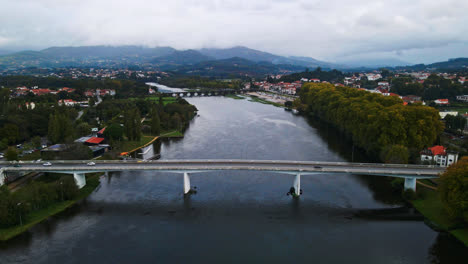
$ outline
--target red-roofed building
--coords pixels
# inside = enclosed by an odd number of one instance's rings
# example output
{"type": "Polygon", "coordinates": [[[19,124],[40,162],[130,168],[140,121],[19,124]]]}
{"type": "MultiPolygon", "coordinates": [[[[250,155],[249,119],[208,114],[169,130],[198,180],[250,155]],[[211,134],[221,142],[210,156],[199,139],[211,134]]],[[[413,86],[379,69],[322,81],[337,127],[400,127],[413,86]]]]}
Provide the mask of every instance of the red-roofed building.
{"type": "Polygon", "coordinates": [[[86,143],[84,144],[89,145],[97,145],[102,143],[102,142],[106,139],[97,137],[92,137],[84,142],[86,143]]]}
{"type": "Polygon", "coordinates": [[[447,99],[438,99],[434,101],[435,104],[440,105],[449,105],[449,100],[447,99]]]}
{"type": "Polygon", "coordinates": [[[65,91],[69,93],[73,92],[76,90],[71,88],[66,87],[62,87],[64,88],[60,89],[60,91],[65,91]]]}
{"type": "Polygon", "coordinates": [[[421,162],[427,162],[431,164],[435,164],[442,167],[446,167],[458,161],[458,153],[449,151],[443,146],[437,145],[430,148],[425,149],[420,153],[421,155],[421,162]]]}
{"type": "Polygon", "coordinates": [[[106,129],[106,127],[104,127],[104,128],[98,131],[97,134],[98,137],[102,137],[103,136],[106,129]]]}
{"type": "Polygon", "coordinates": [[[34,89],[32,90],[31,91],[31,92],[38,96],[47,94],[52,93],[53,93],[53,91],[49,89],[34,89]]]}

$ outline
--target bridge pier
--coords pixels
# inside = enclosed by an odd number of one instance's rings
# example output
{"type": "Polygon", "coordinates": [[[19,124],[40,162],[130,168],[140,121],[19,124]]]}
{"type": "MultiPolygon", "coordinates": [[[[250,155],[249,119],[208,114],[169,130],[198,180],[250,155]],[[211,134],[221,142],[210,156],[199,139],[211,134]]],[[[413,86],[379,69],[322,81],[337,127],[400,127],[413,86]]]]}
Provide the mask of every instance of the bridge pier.
{"type": "Polygon", "coordinates": [[[2,167],[0,170],[0,186],[4,185],[5,183],[6,175],[2,167]]]}
{"type": "Polygon", "coordinates": [[[79,189],[83,188],[86,184],[86,180],[85,175],[84,173],[81,174],[75,173],[73,174],[75,182],[79,189]]]}
{"type": "Polygon", "coordinates": [[[404,186],[404,190],[406,190],[410,189],[414,191],[416,191],[416,178],[405,178],[404,186]]]}
{"type": "Polygon", "coordinates": [[[297,174],[295,177],[294,181],[293,186],[295,190],[295,192],[293,195],[292,193],[293,197],[299,197],[300,195],[301,186],[300,184],[301,174],[297,174]]]}
{"type": "Polygon", "coordinates": [[[186,172],[184,172],[184,177],[183,181],[184,187],[184,195],[189,194],[191,190],[189,174],[186,172]]]}

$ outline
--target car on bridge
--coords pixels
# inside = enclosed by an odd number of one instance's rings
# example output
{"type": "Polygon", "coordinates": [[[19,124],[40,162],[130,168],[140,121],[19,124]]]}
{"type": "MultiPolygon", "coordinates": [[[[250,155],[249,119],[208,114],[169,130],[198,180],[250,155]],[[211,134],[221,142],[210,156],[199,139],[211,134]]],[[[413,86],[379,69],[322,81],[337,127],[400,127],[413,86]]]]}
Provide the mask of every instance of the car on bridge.
{"type": "Polygon", "coordinates": [[[44,166],[51,166],[53,165],[49,162],[47,162],[42,165],[44,166]]]}
{"type": "Polygon", "coordinates": [[[89,162],[88,161],[87,166],[93,166],[96,164],[93,162],[89,162]]]}

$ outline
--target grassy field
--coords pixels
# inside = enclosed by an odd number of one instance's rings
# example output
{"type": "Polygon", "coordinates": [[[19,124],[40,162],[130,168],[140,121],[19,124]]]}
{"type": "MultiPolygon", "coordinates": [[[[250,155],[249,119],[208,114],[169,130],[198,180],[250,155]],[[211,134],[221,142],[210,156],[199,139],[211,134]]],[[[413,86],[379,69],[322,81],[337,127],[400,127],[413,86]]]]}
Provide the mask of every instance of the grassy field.
{"type": "Polygon", "coordinates": [[[182,137],[185,135],[182,132],[178,131],[172,131],[168,132],[162,132],[160,136],[160,137],[164,138],[177,137],[182,137]]]}
{"type": "Polygon", "coordinates": [[[10,227],[11,228],[0,229],[0,241],[5,241],[10,239],[26,231],[30,228],[48,218],[58,213],[63,211],[77,202],[85,198],[91,194],[96,188],[99,184],[99,178],[100,174],[94,174],[86,177],[87,185],[81,189],[79,195],[76,199],[67,201],[60,202],[38,211],[33,212],[27,215],[24,220],[24,224],[20,226],[10,227]]]}
{"type": "Polygon", "coordinates": [[[450,219],[444,209],[442,202],[439,197],[437,192],[420,186],[418,192],[422,198],[412,201],[411,202],[416,209],[434,224],[439,228],[450,233],[465,244],[468,247],[468,228],[458,229],[457,224],[450,219]]]}
{"type": "MultiPolygon", "coordinates": [[[[176,98],[174,97],[163,97],[163,104],[165,105],[170,103],[174,103],[176,100],[176,98]]],[[[149,100],[153,101],[157,103],[159,103],[159,96],[149,96],[144,98],[146,99],[144,100],[149,100]]],[[[132,98],[132,100],[136,100],[138,98],[132,98]]]]}
{"type": "Polygon", "coordinates": [[[246,99],[243,97],[241,97],[237,95],[231,94],[226,95],[224,96],[226,97],[239,100],[246,99]]]}
{"type": "Polygon", "coordinates": [[[154,137],[155,136],[148,136],[142,135],[141,139],[138,141],[122,141],[116,144],[117,147],[120,152],[128,152],[134,149],[144,145],[150,142],[154,137]]]}
{"type": "Polygon", "coordinates": [[[284,107],[284,105],[279,103],[272,102],[262,99],[261,99],[257,97],[251,96],[251,99],[249,101],[262,103],[263,104],[268,104],[273,105],[279,107],[284,107]]]}

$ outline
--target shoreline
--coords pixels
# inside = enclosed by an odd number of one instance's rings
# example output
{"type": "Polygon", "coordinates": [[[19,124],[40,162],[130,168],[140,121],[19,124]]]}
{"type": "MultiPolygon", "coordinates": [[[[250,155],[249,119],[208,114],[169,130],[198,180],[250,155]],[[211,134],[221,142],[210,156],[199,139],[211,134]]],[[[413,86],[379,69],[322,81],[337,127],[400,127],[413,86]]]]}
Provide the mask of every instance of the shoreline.
{"type": "Polygon", "coordinates": [[[28,222],[23,225],[0,229],[0,243],[5,242],[18,236],[26,232],[33,227],[38,224],[49,218],[54,216],[61,212],[82,201],[92,194],[100,184],[100,180],[99,179],[102,174],[91,175],[87,179],[87,185],[83,187],[80,191],[80,195],[76,199],[72,200],[64,201],[57,203],[46,208],[39,210],[35,212],[31,212],[28,216],[28,222]]]}
{"type": "Polygon", "coordinates": [[[438,232],[444,232],[448,233],[466,246],[464,247],[468,247],[468,227],[460,227],[454,222],[448,218],[443,207],[442,200],[441,202],[438,193],[434,190],[421,185],[425,187],[420,188],[420,198],[413,200],[408,200],[409,203],[426,219],[425,223],[432,229],[438,232]]]}

